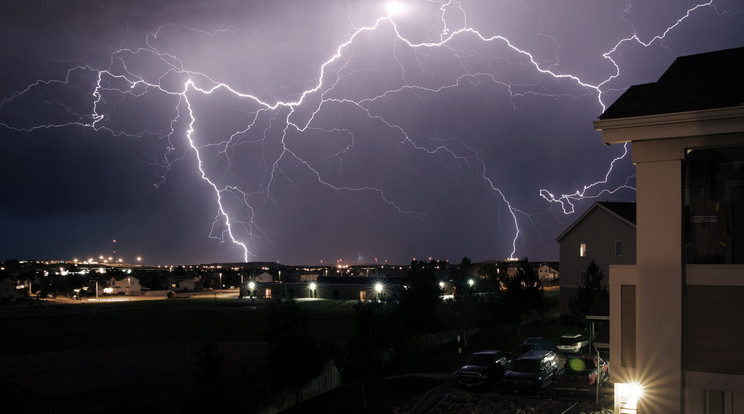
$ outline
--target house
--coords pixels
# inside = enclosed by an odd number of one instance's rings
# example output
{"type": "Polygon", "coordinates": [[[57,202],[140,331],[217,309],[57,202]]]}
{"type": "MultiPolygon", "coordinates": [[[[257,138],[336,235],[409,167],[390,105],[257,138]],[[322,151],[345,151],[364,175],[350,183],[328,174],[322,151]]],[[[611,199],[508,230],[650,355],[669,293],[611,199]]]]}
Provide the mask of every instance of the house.
{"type": "Polygon", "coordinates": [[[388,298],[400,293],[402,287],[400,278],[390,277],[340,276],[334,277],[318,277],[317,281],[299,282],[275,282],[257,283],[255,290],[258,296],[271,297],[281,297],[285,295],[296,298],[320,298],[325,299],[362,301],[388,298]]]}
{"type": "Polygon", "coordinates": [[[122,294],[126,295],[141,294],[142,291],[139,279],[134,276],[122,275],[124,276],[112,276],[108,282],[108,287],[111,291],[104,290],[104,292],[118,295],[122,294]]]}
{"type": "Polygon", "coordinates": [[[605,277],[604,282],[608,283],[610,265],[619,264],[635,264],[636,258],[636,203],[622,202],[597,202],[588,209],[556,239],[560,246],[559,256],[561,269],[560,288],[560,310],[562,316],[571,315],[569,304],[571,297],[575,296],[588,267],[593,259],[605,277]]]}
{"type": "Polygon", "coordinates": [[[559,279],[559,272],[557,263],[550,263],[546,262],[540,264],[538,268],[538,276],[543,285],[551,285],[557,283],[559,279]]]}
{"type": "Polygon", "coordinates": [[[610,371],[615,382],[615,403],[618,410],[625,404],[627,412],[650,413],[744,413],[744,298],[744,112],[744,47],[677,58],[657,82],[631,87],[593,123],[606,145],[629,145],[636,168],[637,234],[636,264],[610,266],[610,371]],[[639,389],[636,383],[643,387],[642,395],[630,391],[639,389]]]}
{"type": "Polygon", "coordinates": [[[266,272],[264,272],[254,278],[255,282],[262,283],[272,282],[273,281],[273,277],[270,273],[266,272]]]}
{"type": "Polygon", "coordinates": [[[176,291],[194,291],[196,287],[197,283],[200,279],[197,277],[175,277],[170,279],[170,289],[176,291]]]}

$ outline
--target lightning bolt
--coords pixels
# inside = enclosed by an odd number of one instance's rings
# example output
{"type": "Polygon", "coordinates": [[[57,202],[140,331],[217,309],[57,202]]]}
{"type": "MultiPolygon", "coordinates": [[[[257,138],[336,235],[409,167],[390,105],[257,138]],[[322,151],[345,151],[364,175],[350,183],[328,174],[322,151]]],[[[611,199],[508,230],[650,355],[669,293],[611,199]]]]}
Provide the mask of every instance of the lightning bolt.
{"type": "MultiPolygon", "coordinates": [[[[250,261],[261,242],[273,243],[260,225],[255,209],[256,204],[273,202],[277,180],[293,181],[282,168],[283,163],[292,162],[304,168],[320,186],[352,200],[371,217],[381,220],[363,200],[373,198],[390,210],[426,224],[430,213],[402,203],[382,187],[369,184],[351,185],[331,180],[323,170],[307,160],[291,146],[291,139],[319,134],[344,138],[348,143],[334,155],[342,172],[344,156],[357,145],[356,132],[346,127],[325,127],[319,119],[324,110],[333,107],[349,108],[372,124],[387,129],[403,155],[419,154],[436,159],[443,157],[468,166],[476,171],[485,189],[501,201],[510,219],[510,258],[516,257],[521,236],[520,217],[529,217],[500,187],[477,149],[469,146],[457,137],[444,140],[413,135],[402,125],[374,108],[407,92],[416,96],[433,95],[466,86],[494,85],[504,91],[516,111],[518,99],[529,96],[556,98],[575,95],[567,92],[551,94],[536,86],[514,84],[497,70],[471,70],[464,57],[477,52],[458,48],[458,41],[468,41],[503,47],[511,53],[501,58],[509,63],[522,65],[537,75],[568,83],[594,97],[598,106],[604,112],[607,85],[620,76],[621,69],[614,56],[621,45],[633,43],[645,48],[661,41],[700,8],[715,8],[713,0],[695,5],[664,31],[644,42],[636,32],[614,44],[603,56],[614,68],[614,72],[599,82],[587,82],[577,75],[555,71],[504,35],[487,35],[468,25],[466,10],[458,0],[435,2],[439,9],[435,42],[417,42],[403,34],[398,17],[410,3],[392,2],[383,14],[370,24],[357,26],[349,19],[352,30],[328,58],[319,65],[317,77],[292,99],[266,99],[189,68],[175,54],[162,51],[154,44],[171,25],[162,26],[148,35],[141,48],[120,48],[111,53],[108,67],[101,68],[85,65],[71,67],[61,79],[39,80],[0,101],[0,111],[16,115],[13,105],[21,106],[38,91],[51,88],[65,88],[88,97],[82,111],[65,102],[49,101],[45,103],[57,109],[55,121],[40,124],[20,115],[12,121],[0,121],[0,126],[16,132],[32,133],[44,129],[67,128],[86,128],[116,136],[166,139],[168,144],[160,159],[152,162],[164,171],[155,186],[163,184],[175,162],[184,162],[189,153],[193,154],[201,178],[214,192],[215,213],[209,237],[241,247],[244,261],[250,261]],[[375,95],[361,97],[343,94],[341,86],[364,70],[354,66],[354,46],[386,34],[392,35],[392,53],[398,67],[400,83],[375,95]],[[165,103],[172,116],[167,128],[132,130],[116,126],[111,115],[127,98],[139,98],[152,95],[165,103]],[[415,56],[419,66],[423,66],[422,57],[435,52],[447,53],[461,65],[461,74],[450,80],[443,76],[438,82],[416,82],[415,68],[404,63],[404,54],[415,56]],[[236,185],[213,171],[216,165],[222,165],[227,174],[235,173],[235,159],[246,148],[256,148],[261,152],[262,168],[256,171],[254,187],[236,185]],[[200,128],[209,120],[199,116],[199,108],[212,98],[220,101],[225,109],[237,115],[232,130],[225,137],[211,136],[200,128]],[[141,70],[143,60],[156,70],[141,70]],[[270,145],[278,141],[278,149],[270,145]]],[[[550,203],[560,204],[564,214],[574,213],[576,201],[596,198],[624,190],[634,190],[631,176],[620,186],[608,187],[613,168],[629,154],[626,146],[623,153],[612,160],[603,178],[570,193],[557,196],[542,188],[537,194],[550,203]]],[[[230,28],[212,32],[186,27],[186,31],[199,36],[236,35],[230,28]]]]}

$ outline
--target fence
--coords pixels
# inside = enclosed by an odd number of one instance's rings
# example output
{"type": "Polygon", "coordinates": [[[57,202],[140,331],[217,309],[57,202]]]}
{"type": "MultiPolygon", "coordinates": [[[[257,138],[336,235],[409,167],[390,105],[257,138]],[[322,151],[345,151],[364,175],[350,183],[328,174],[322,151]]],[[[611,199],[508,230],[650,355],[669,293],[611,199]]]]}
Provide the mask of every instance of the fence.
{"type": "Polygon", "coordinates": [[[275,414],[287,409],[298,403],[308,400],[333,389],[339,386],[341,382],[341,376],[333,361],[326,362],[320,375],[308,382],[302,390],[298,393],[293,390],[286,390],[278,392],[274,401],[280,402],[277,404],[268,404],[260,408],[256,411],[261,414],[275,414]]]}

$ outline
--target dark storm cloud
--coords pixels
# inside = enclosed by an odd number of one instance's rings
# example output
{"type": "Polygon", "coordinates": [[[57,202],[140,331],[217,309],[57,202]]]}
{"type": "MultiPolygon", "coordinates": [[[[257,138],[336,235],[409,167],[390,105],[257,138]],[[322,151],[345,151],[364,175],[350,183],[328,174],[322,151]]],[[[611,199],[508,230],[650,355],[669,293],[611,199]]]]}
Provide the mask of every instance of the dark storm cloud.
{"type": "MultiPolygon", "coordinates": [[[[286,263],[389,260],[395,263],[428,256],[451,260],[504,258],[512,253],[536,260],[557,258],[555,237],[594,200],[578,201],[573,216],[538,196],[541,187],[561,196],[605,177],[610,162],[624,151],[621,147],[605,148],[590,124],[603,111],[595,89],[536,70],[524,50],[545,70],[574,75],[587,85],[602,85],[602,101],[606,106],[631,84],[654,81],[676,56],[742,45],[743,14],[735,1],[700,7],[662,40],[643,47],[678,21],[696,3],[672,1],[639,4],[591,1],[463,2],[461,9],[451,4],[444,14],[450,32],[468,26],[485,37],[502,36],[510,40],[483,41],[472,33],[459,34],[442,47],[409,47],[388,22],[358,34],[324,70],[323,88],[305,96],[302,106],[267,108],[281,101],[293,101],[317,85],[321,68],[358,28],[375,24],[385,2],[310,1],[9,1],[0,6],[0,59],[5,67],[0,82],[0,174],[2,181],[0,258],[96,256],[111,249],[112,238],[123,256],[143,255],[149,263],[181,263],[243,260],[244,249],[230,237],[245,245],[251,260],[276,260],[286,263]],[[602,55],[633,34],[611,55],[621,70],[615,78],[615,65],[602,55]],[[219,82],[231,86],[205,93],[219,82]],[[229,228],[217,204],[231,217],[229,228]]],[[[411,14],[395,17],[399,34],[412,43],[441,41],[441,2],[410,2],[411,14]]],[[[633,169],[628,157],[616,164],[605,189],[633,183],[633,169]]],[[[622,190],[601,199],[633,200],[634,191],[622,190]]]]}

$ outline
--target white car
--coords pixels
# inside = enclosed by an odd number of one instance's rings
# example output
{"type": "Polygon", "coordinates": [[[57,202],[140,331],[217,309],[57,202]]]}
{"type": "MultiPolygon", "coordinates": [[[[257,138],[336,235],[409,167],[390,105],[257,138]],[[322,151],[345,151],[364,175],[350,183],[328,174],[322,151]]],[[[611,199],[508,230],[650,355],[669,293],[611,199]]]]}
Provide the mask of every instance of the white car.
{"type": "Polygon", "coordinates": [[[584,348],[588,346],[589,342],[588,338],[583,335],[579,334],[564,334],[558,341],[557,347],[559,351],[566,353],[577,353],[581,352],[584,348]]]}

